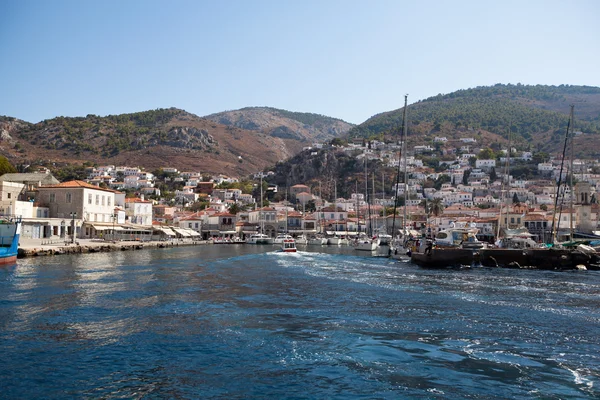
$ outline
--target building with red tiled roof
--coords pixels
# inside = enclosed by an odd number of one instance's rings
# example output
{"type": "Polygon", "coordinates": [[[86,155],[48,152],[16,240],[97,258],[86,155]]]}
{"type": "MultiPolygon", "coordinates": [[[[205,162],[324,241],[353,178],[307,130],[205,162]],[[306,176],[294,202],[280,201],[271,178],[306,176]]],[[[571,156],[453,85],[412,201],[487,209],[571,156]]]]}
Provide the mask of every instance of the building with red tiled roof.
{"type": "Polygon", "coordinates": [[[79,229],[84,223],[90,224],[95,222],[102,223],[111,223],[115,217],[115,207],[119,205],[118,197],[124,198],[124,194],[111,189],[102,188],[95,186],[83,181],[75,180],[56,184],[38,187],[37,202],[41,205],[48,208],[50,218],[65,218],[65,226],[70,226],[75,225],[77,234],[85,237],[90,233],[88,226],[84,232],[80,232],[79,229]]]}

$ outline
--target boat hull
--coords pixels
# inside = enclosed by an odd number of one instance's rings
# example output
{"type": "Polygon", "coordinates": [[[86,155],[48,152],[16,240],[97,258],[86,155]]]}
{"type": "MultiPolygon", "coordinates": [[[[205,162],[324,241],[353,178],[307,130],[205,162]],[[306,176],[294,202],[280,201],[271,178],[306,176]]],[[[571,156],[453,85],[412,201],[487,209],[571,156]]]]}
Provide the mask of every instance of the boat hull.
{"type": "Polygon", "coordinates": [[[0,246],[0,265],[7,265],[16,263],[18,252],[18,246],[21,230],[21,221],[20,219],[15,222],[4,223],[0,224],[0,246]]]}
{"type": "Polygon", "coordinates": [[[581,265],[588,267],[598,262],[598,256],[567,249],[481,249],[477,250],[458,248],[433,248],[430,253],[412,252],[411,257],[412,262],[424,268],[443,268],[470,265],[480,265],[486,267],[520,268],[553,269],[575,269],[581,265]]]}
{"type": "Polygon", "coordinates": [[[374,251],[376,250],[378,246],[378,242],[374,240],[361,240],[354,244],[354,249],[360,251],[374,251]]]}
{"type": "Polygon", "coordinates": [[[424,253],[418,252],[411,252],[411,262],[423,268],[443,268],[456,267],[466,265],[472,265],[476,256],[472,250],[456,248],[446,248],[442,249],[433,249],[429,252],[424,253]]]}

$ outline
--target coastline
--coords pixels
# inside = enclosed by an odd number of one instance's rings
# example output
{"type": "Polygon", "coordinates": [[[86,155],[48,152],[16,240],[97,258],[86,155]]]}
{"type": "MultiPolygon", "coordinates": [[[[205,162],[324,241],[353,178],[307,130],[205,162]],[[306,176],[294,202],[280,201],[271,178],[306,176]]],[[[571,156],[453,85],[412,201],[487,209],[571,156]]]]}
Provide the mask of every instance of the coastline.
{"type": "Polygon", "coordinates": [[[20,239],[17,259],[41,256],[49,256],[67,254],[78,254],[100,252],[139,250],[146,248],[168,248],[182,246],[188,246],[212,244],[212,241],[198,241],[184,240],[180,241],[176,240],[168,241],[109,241],[94,239],[79,239],[72,243],[70,241],[42,239],[20,239]]]}

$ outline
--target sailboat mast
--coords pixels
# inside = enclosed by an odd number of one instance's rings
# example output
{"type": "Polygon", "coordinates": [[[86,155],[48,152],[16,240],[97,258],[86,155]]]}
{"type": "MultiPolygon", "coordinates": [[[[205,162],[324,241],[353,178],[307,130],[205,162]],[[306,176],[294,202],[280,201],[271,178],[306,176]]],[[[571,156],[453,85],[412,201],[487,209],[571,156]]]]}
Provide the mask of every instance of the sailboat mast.
{"type": "Polygon", "coordinates": [[[560,224],[555,228],[555,222],[556,212],[558,205],[558,199],[560,191],[560,187],[561,187],[564,162],[569,135],[569,131],[571,123],[570,117],[568,121],[567,127],[563,149],[561,164],[557,185],[557,189],[555,197],[554,210],[553,210],[551,230],[552,240],[552,244],[556,244],[556,237],[557,231],[560,226],[560,224]]]}
{"type": "Polygon", "coordinates": [[[405,104],[403,112],[403,130],[402,153],[403,160],[404,178],[404,195],[403,218],[403,235],[406,231],[407,209],[408,191],[408,187],[407,160],[406,148],[407,132],[407,123],[406,119],[407,99],[407,95],[405,95],[405,104]]]}
{"type": "MultiPolygon", "coordinates": [[[[505,185],[505,180],[507,180],[507,185],[510,189],[510,173],[509,175],[510,167],[511,139],[511,131],[509,123],[508,136],[508,148],[501,188],[501,192],[500,207],[499,218],[497,226],[497,230],[496,239],[500,239],[500,229],[502,224],[502,220],[503,212],[506,201],[506,190],[504,189],[505,185]]],[[[508,208],[507,211],[508,214],[508,208]]]]}
{"type": "Polygon", "coordinates": [[[370,218],[371,218],[370,214],[368,190],[368,167],[367,156],[365,152],[365,200],[367,204],[367,214],[365,218],[365,230],[368,234],[369,233],[370,227],[370,218]],[[369,224],[368,226],[367,224],[367,220],[369,224]]]}
{"type": "Polygon", "coordinates": [[[265,233],[264,232],[264,222],[262,217],[263,197],[263,193],[262,176],[262,172],[261,170],[260,177],[260,199],[261,199],[259,211],[259,218],[261,226],[261,234],[265,233]]]}
{"type": "MultiPolygon", "coordinates": [[[[405,100],[404,105],[402,125],[401,131],[400,144],[401,144],[400,148],[396,178],[395,188],[394,203],[392,225],[392,239],[394,236],[396,219],[396,215],[398,198],[398,189],[400,181],[401,158],[403,154],[404,132],[404,123],[406,115],[407,101],[407,95],[405,95],[405,100]]],[[[404,234],[404,227],[402,231],[404,234]]],[[[402,222],[405,224],[405,221],[402,222]]]]}
{"type": "Polygon", "coordinates": [[[574,162],[574,105],[570,105],[571,134],[571,138],[570,142],[571,144],[570,167],[570,229],[570,240],[573,241],[574,237],[573,215],[574,197],[574,189],[573,182],[574,168],[573,170],[574,162]]]}

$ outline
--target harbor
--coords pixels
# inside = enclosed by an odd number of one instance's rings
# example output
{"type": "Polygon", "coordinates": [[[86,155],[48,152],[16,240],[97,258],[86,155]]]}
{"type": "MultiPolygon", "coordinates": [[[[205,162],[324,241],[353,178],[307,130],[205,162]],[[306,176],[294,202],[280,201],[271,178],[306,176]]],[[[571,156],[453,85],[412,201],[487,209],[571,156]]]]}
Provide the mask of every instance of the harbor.
{"type": "Polygon", "coordinates": [[[9,363],[0,364],[0,380],[5,398],[142,398],[425,398],[568,398],[591,399],[599,397],[600,275],[595,271],[565,273],[497,268],[426,270],[407,262],[371,256],[347,246],[306,247],[294,253],[277,252],[276,246],[236,245],[206,245],[104,252],[18,259],[17,264],[0,268],[0,350],[9,363]]]}

